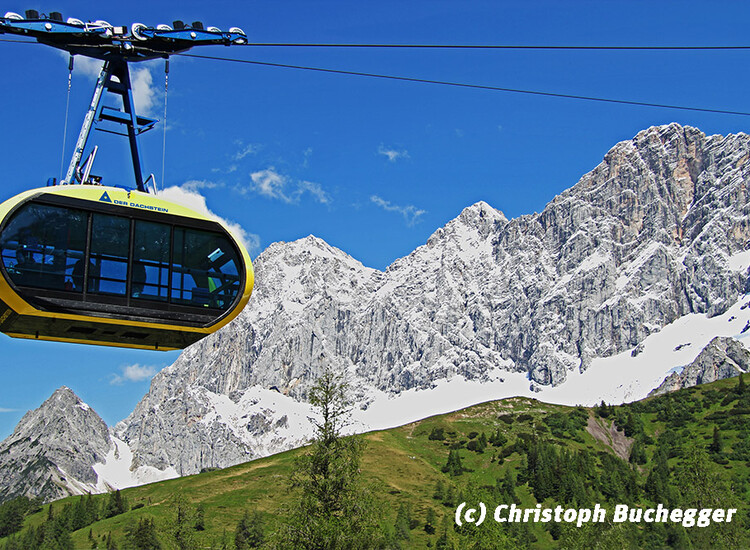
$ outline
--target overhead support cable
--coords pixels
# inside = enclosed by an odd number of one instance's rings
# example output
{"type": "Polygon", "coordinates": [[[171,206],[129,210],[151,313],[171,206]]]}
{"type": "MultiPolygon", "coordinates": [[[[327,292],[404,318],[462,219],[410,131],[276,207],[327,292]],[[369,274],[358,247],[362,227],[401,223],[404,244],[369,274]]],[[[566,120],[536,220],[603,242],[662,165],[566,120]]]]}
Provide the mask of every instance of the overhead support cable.
{"type": "Polygon", "coordinates": [[[608,98],[532,90],[510,88],[495,86],[447,81],[392,75],[354,71],[276,63],[192,54],[181,53],[176,55],[193,58],[230,62],[252,65],[301,70],[325,73],[419,83],[474,89],[568,99],[572,99],[605,103],[658,108],[674,109],[686,111],[745,116],[750,116],[750,112],[688,106],[608,98]]]}
{"type": "MultiPolygon", "coordinates": [[[[636,106],[739,116],[750,116],[750,112],[715,108],[709,108],[630,100],[514,88],[391,75],[286,64],[181,53],[172,51],[170,55],[181,55],[189,57],[272,67],[311,71],[335,74],[420,83],[521,94],[636,106]]],[[[231,42],[237,45],[280,47],[383,48],[484,49],[567,50],[655,50],[673,51],[686,50],[692,51],[703,50],[750,50],[750,46],[565,46],[543,45],[479,45],[433,44],[337,44],[315,43],[246,43],[243,32],[239,41],[231,42]]],[[[31,43],[38,43],[22,40],[0,39],[0,41],[31,43]]],[[[239,29],[230,29],[230,31],[242,31],[239,29]]]]}
{"type": "MultiPolygon", "coordinates": [[[[358,49],[412,49],[475,50],[525,50],[570,51],[739,51],[750,50],[750,45],[698,45],[692,46],[684,45],[563,45],[477,44],[408,44],[364,43],[288,43],[266,42],[247,42],[239,45],[244,46],[282,48],[317,48],[358,49]]],[[[0,42],[7,42],[31,44],[39,44],[30,40],[0,38],[0,42]]]]}
{"type": "Polygon", "coordinates": [[[69,71],[67,90],[66,109],[65,113],[64,130],[63,134],[61,158],[59,177],[58,181],[62,181],[62,174],[64,165],[66,144],[67,142],[67,134],[69,114],[70,99],[72,83],[72,75],[74,67],[74,56],[70,54],[68,67],[69,71]]]}
{"type": "Polygon", "coordinates": [[[165,169],[166,147],[167,119],[167,106],[168,90],[169,68],[169,59],[166,58],[164,68],[165,73],[164,96],[164,118],[162,126],[163,130],[163,139],[162,162],[161,185],[163,190],[165,187],[165,169]]]}
{"type": "Polygon", "coordinates": [[[750,46],[739,45],[733,46],[662,46],[649,45],[639,46],[591,45],[587,46],[581,45],[511,45],[453,44],[393,44],[375,43],[371,44],[351,43],[250,43],[243,46],[268,47],[321,48],[404,49],[447,49],[470,50],[553,50],[576,51],[699,51],[750,50],[750,46]]]}

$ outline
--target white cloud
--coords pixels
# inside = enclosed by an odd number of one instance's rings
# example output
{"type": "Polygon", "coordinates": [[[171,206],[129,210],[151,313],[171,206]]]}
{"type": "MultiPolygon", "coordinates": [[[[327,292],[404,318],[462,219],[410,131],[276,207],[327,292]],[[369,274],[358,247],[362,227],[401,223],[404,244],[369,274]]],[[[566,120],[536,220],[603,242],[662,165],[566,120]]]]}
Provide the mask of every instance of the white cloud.
{"type": "Polygon", "coordinates": [[[265,197],[274,199],[278,199],[288,203],[294,202],[292,198],[288,196],[285,192],[288,182],[288,178],[276,172],[274,166],[267,169],[255,172],[250,174],[252,182],[252,190],[265,197]]]}
{"type": "Polygon", "coordinates": [[[420,217],[428,211],[420,209],[412,205],[404,206],[395,205],[387,201],[376,195],[372,195],[370,198],[371,202],[387,211],[400,213],[404,218],[405,221],[408,226],[412,226],[419,221],[420,217]]]}
{"type": "MultiPolygon", "coordinates": [[[[156,102],[162,92],[154,86],[154,80],[150,69],[147,65],[131,69],[130,73],[133,98],[136,108],[136,112],[140,115],[153,116],[155,112],[156,102]]],[[[74,71],[92,80],[96,80],[99,76],[103,63],[99,60],[82,56],[75,56],[74,63],[74,71]]],[[[66,59],[70,56],[66,52],[62,52],[66,59]]]]}
{"type": "Polygon", "coordinates": [[[232,164],[225,168],[220,168],[216,167],[211,169],[212,174],[213,173],[223,173],[230,174],[235,172],[238,170],[238,166],[236,164],[232,164]]]}
{"type": "Polygon", "coordinates": [[[218,183],[207,180],[189,180],[180,186],[185,190],[190,192],[197,193],[201,189],[212,189],[220,187],[223,187],[223,184],[218,183]]]}
{"type": "MultiPolygon", "coordinates": [[[[79,73],[89,78],[94,79],[98,78],[104,62],[93,58],[81,56],[75,56],[74,61],[74,72],[79,73]]],[[[68,58],[70,55],[66,52],[61,52],[64,57],[68,58]]]]}
{"type": "Polygon", "coordinates": [[[162,198],[180,204],[217,220],[224,224],[230,231],[245,247],[251,256],[258,252],[260,247],[260,238],[258,235],[246,232],[244,228],[237,223],[225,219],[217,215],[208,208],[206,202],[206,198],[198,192],[198,188],[210,188],[211,182],[205,182],[191,181],[182,186],[171,186],[162,190],[157,194],[162,198]]]}
{"type": "Polygon", "coordinates": [[[304,157],[303,164],[302,163],[303,168],[307,168],[309,165],[309,161],[312,156],[313,152],[313,148],[309,147],[303,151],[303,159],[304,157]]]}
{"type": "MultiPolygon", "coordinates": [[[[322,204],[331,204],[331,199],[320,184],[303,180],[293,183],[290,178],[276,171],[275,167],[270,167],[264,170],[258,171],[250,174],[252,182],[249,190],[271,199],[277,199],[289,204],[299,203],[303,194],[308,193],[318,202],[322,204]]],[[[239,188],[240,193],[245,194],[249,191],[245,188],[239,188]]]]}
{"type": "Polygon", "coordinates": [[[121,374],[112,374],[110,382],[111,385],[121,385],[128,382],[140,382],[148,379],[154,376],[158,370],[156,367],[136,364],[121,367],[121,374]]]}
{"type": "Polygon", "coordinates": [[[410,158],[408,151],[404,150],[398,150],[391,148],[387,148],[381,144],[378,149],[378,153],[387,157],[390,162],[394,162],[399,159],[410,158]]]}
{"type": "Polygon", "coordinates": [[[136,109],[136,113],[144,115],[153,115],[158,92],[153,85],[153,77],[151,72],[148,67],[135,68],[131,72],[131,83],[133,91],[133,99],[136,109]]]}
{"type": "Polygon", "coordinates": [[[259,149],[258,145],[252,144],[244,145],[244,147],[240,141],[241,148],[232,158],[237,161],[242,159],[249,155],[256,155],[259,149]]]}
{"type": "Polygon", "coordinates": [[[18,409],[5,408],[1,407],[0,408],[0,413],[18,412],[18,409]]]}
{"type": "Polygon", "coordinates": [[[319,203],[324,204],[330,204],[331,200],[329,196],[322,188],[320,184],[312,182],[306,181],[301,181],[298,185],[298,191],[300,195],[305,192],[309,192],[319,203]]]}

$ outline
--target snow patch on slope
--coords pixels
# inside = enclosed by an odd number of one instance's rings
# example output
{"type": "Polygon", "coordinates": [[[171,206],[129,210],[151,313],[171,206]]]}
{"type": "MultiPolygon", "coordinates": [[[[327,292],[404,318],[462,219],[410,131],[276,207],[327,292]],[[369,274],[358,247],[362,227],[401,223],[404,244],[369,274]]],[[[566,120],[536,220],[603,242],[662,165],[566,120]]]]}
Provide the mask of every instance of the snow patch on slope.
{"type": "Polygon", "coordinates": [[[111,434],[112,447],[104,461],[93,465],[93,468],[99,478],[93,492],[100,493],[131,487],[178,477],[178,472],[172,467],[165,470],[159,470],[150,466],[143,466],[131,471],[133,454],[128,444],[111,434]]]}
{"type": "Polygon", "coordinates": [[[642,352],[634,357],[630,350],[608,358],[595,358],[585,373],[572,372],[565,384],[555,387],[533,385],[526,374],[495,368],[488,374],[489,382],[471,381],[459,376],[438,382],[433,388],[426,390],[409,390],[392,397],[384,393],[376,393],[366,410],[355,410],[353,416],[361,431],[383,429],[398,426],[430,416],[444,413],[487,401],[519,396],[524,396],[555,404],[593,406],[603,400],[613,405],[643,399],[671,373],[692,362],[714,336],[732,336],[750,348],[750,331],[741,332],[750,319],[750,307],[741,308],[750,298],[747,294],[723,315],[711,318],[701,314],[686,315],[643,341],[642,352]]]}

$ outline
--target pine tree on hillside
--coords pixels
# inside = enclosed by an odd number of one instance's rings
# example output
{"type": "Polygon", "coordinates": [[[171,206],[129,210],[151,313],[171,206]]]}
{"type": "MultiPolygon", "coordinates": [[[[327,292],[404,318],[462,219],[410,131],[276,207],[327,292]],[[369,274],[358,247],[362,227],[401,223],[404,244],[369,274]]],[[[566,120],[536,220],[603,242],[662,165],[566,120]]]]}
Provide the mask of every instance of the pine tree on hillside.
{"type": "Polygon", "coordinates": [[[395,523],[396,539],[408,540],[412,537],[410,531],[412,522],[410,509],[408,505],[402,502],[399,507],[396,518],[395,523]]]}
{"type": "Polygon", "coordinates": [[[449,452],[448,458],[445,466],[443,466],[442,471],[452,476],[457,476],[462,474],[464,470],[461,461],[460,455],[458,449],[451,449],[449,452]]]}
{"type": "Polygon", "coordinates": [[[104,518],[110,518],[128,511],[128,506],[127,501],[118,488],[114,493],[109,493],[109,498],[104,507],[103,514],[104,518]]]}
{"type": "Polygon", "coordinates": [[[714,426],[712,440],[712,442],[709,447],[710,452],[718,454],[722,452],[723,448],[723,443],[721,434],[720,430],[718,426],[714,426]]]}
{"type": "Polygon", "coordinates": [[[157,532],[153,519],[147,517],[141,519],[136,523],[129,524],[125,529],[125,542],[123,548],[126,550],[161,550],[161,545],[158,539],[157,532]]]}
{"type": "Polygon", "coordinates": [[[21,496],[0,505],[0,537],[5,537],[20,530],[23,525],[24,518],[30,506],[28,498],[21,496]]]}
{"type": "Polygon", "coordinates": [[[261,513],[255,510],[250,515],[246,509],[235,530],[235,550],[247,550],[260,547],[263,544],[265,536],[264,535],[263,522],[261,513]]]}
{"type": "Polygon", "coordinates": [[[363,485],[359,468],[363,445],[362,439],[355,437],[342,437],[342,431],[348,421],[351,406],[348,394],[348,385],[344,377],[326,369],[310,391],[310,401],[320,414],[321,420],[315,423],[315,436],[311,445],[298,459],[290,479],[291,487],[299,491],[297,500],[289,509],[284,522],[277,531],[272,545],[277,548],[305,549],[310,548],[373,548],[385,546],[385,537],[380,523],[381,513],[369,490],[363,485]]]}
{"type": "Polygon", "coordinates": [[[197,531],[204,531],[206,527],[205,526],[205,507],[203,504],[199,504],[196,508],[195,512],[194,525],[194,529],[197,531]]]}
{"type": "Polygon", "coordinates": [[[425,523],[424,530],[426,533],[431,535],[435,533],[436,529],[436,516],[435,512],[433,508],[428,508],[427,510],[425,523]]]}
{"type": "Polygon", "coordinates": [[[179,550],[192,550],[198,547],[195,539],[194,520],[195,515],[192,507],[182,494],[178,493],[172,496],[169,508],[171,509],[173,515],[168,519],[166,531],[169,536],[169,540],[172,545],[179,550]]]}

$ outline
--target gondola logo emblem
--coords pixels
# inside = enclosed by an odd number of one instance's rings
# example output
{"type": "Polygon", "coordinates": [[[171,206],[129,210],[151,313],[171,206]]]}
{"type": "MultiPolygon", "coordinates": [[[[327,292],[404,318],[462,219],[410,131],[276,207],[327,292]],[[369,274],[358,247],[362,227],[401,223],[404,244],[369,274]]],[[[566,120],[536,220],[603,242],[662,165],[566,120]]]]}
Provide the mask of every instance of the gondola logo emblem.
{"type": "Polygon", "coordinates": [[[112,203],[112,201],[109,196],[106,190],[100,198],[99,201],[102,202],[112,203]]]}

